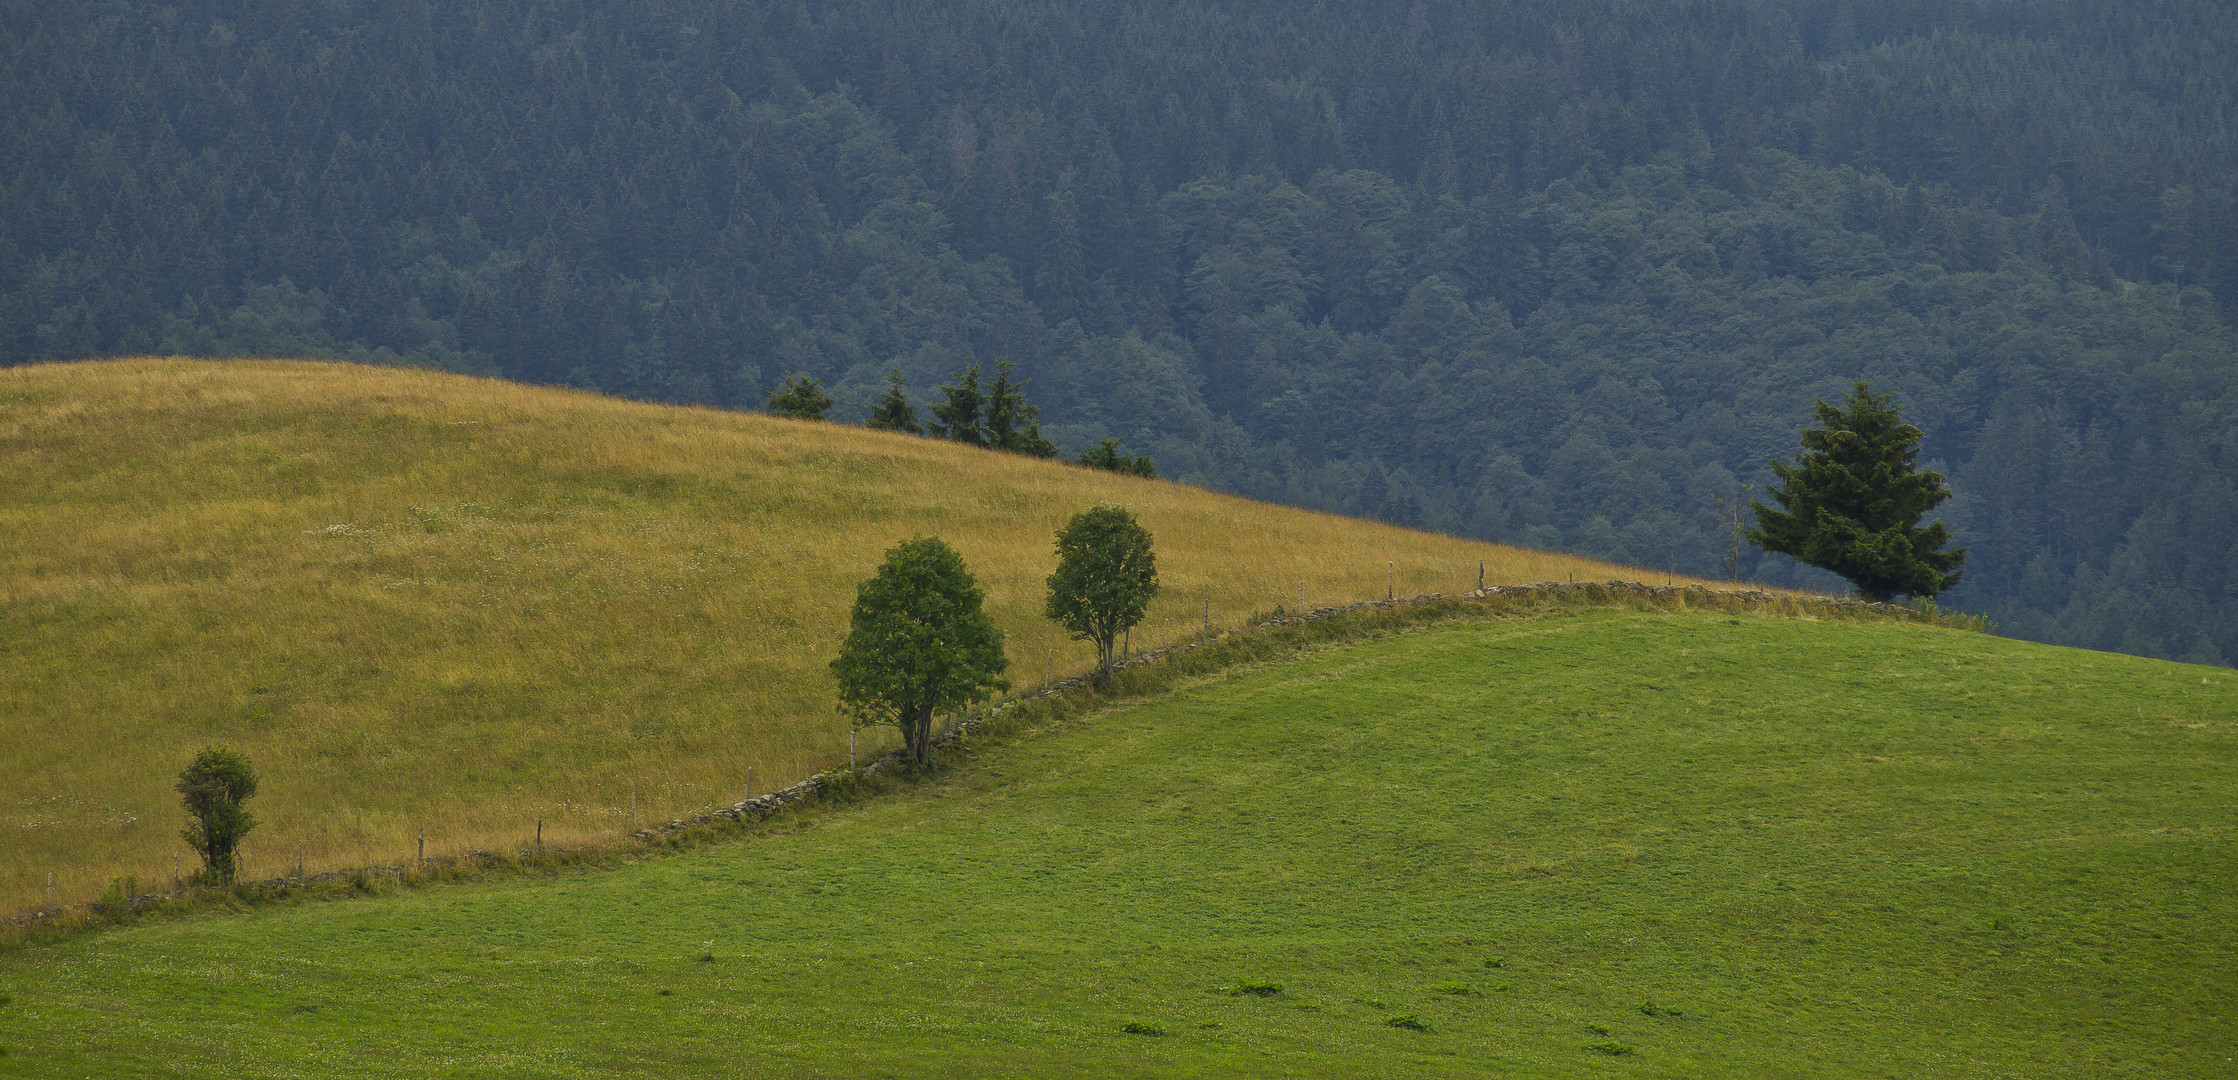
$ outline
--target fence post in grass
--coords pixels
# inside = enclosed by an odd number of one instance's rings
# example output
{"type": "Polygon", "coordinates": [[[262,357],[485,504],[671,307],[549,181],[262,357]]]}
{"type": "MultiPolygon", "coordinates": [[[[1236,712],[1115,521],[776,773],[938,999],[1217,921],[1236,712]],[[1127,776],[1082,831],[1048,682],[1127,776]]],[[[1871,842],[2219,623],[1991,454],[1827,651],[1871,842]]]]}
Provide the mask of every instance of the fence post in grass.
{"type": "Polygon", "coordinates": [[[1395,560],[1387,562],[1387,601],[1395,601],[1395,560]]]}
{"type": "Polygon", "coordinates": [[[1209,620],[1209,594],[1204,598],[1203,623],[1203,630],[1209,636],[1210,625],[1209,620]]]}
{"type": "Polygon", "coordinates": [[[54,885],[55,875],[51,870],[47,876],[46,891],[46,901],[45,906],[49,909],[53,908],[54,900],[54,885]]]}
{"type": "Polygon", "coordinates": [[[543,822],[539,818],[536,823],[535,845],[538,850],[542,849],[541,834],[543,822]]]}
{"type": "Polygon", "coordinates": [[[173,892],[175,893],[180,890],[181,886],[180,865],[180,854],[175,848],[174,855],[174,871],[173,892]]]}
{"type": "Polygon", "coordinates": [[[419,866],[424,867],[425,859],[425,833],[423,828],[419,829],[417,862],[419,866]]]}
{"type": "Polygon", "coordinates": [[[1299,584],[1298,614],[1301,618],[1305,612],[1305,584],[1302,580],[1299,584]]]}
{"type": "Polygon", "coordinates": [[[1485,585],[1485,569],[1483,561],[1480,560],[1479,571],[1477,579],[1477,592],[1483,592],[1485,585]]]}
{"type": "Polygon", "coordinates": [[[748,766],[746,771],[747,791],[749,802],[754,796],[753,771],[751,766],[748,766]]]}
{"type": "Polygon", "coordinates": [[[850,728],[850,743],[849,764],[850,770],[856,769],[856,737],[857,733],[855,729],[850,728]]]}
{"type": "Polygon", "coordinates": [[[639,826],[637,795],[633,788],[631,795],[631,814],[632,828],[633,832],[637,830],[639,826]]]}

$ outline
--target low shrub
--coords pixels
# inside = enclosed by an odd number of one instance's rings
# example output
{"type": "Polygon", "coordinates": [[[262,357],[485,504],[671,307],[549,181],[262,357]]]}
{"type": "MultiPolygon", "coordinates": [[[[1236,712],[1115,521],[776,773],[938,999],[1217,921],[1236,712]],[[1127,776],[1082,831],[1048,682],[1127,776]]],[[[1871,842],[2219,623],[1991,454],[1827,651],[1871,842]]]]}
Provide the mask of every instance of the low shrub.
{"type": "Polygon", "coordinates": [[[1649,1016],[1680,1016],[1684,1014],[1681,1010],[1665,1006],[1661,1006],[1651,1002],[1642,1002],[1638,1007],[1641,1014],[1649,1016]]]}
{"type": "Polygon", "coordinates": [[[1165,1034],[1164,1030],[1156,1024],[1138,1021],[1129,1021],[1122,1025],[1121,1030],[1126,1033],[1139,1035],[1156,1036],[1161,1036],[1165,1034]]]}
{"type": "Polygon", "coordinates": [[[1612,1040],[1588,1044],[1585,1048],[1591,1051],[1612,1055],[1631,1055],[1636,1053],[1635,1048],[1630,1045],[1612,1040]]]}
{"type": "Polygon", "coordinates": [[[1242,996],[1246,995],[1268,997],[1281,993],[1282,985],[1268,982],[1240,981],[1231,987],[1225,988],[1224,992],[1231,996],[1242,996]]]}
{"type": "Polygon", "coordinates": [[[1408,1030],[1425,1032],[1431,1030],[1414,1014],[1402,1014],[1388,1018],[1385,1022],[1387,1026],[1408,1030]]]}

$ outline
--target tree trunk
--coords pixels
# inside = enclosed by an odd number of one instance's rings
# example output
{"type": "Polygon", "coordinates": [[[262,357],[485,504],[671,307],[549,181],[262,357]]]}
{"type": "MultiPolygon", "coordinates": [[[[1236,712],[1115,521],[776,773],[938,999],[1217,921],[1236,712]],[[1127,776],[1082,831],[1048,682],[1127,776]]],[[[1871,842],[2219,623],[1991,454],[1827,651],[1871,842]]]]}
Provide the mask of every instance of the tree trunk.
{"type": "Polygon", "coordinates": [[[933,711],[929,706],[920,710],[909,739],[912,754],[919,765],[929,764],[929,750],[933,711]]]}

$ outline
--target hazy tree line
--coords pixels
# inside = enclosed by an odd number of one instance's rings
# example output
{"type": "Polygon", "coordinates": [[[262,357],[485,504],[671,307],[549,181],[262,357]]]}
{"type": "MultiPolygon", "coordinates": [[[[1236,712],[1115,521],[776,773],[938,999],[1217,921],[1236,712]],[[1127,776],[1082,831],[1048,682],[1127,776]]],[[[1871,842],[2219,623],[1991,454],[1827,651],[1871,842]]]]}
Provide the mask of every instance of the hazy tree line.
{"type": "MultiPolygon", "coordinates": [[[[326,354],[584,385],[634,397],[758,408],[787,373],[812,375],[837,398],[834,419],[864,420],[896,365],[917,389],[1008,360],[1032,383],[1045,435],[1068,455],[1114,435],[1180,480],[1423,526],[1717,575],[1729,546],[1724,515],[1793,443],[1815,397],[1838,398],[1857,377],[1894,392],[1956,494],[1944,513],[1970,552],[1964,584],[1943,598],[2027,637],[2193,659],[2238,661],[2238,403],[2229,320],[2238,310],[2237,8],[2204,0],[1955,4],[1840,0],[1377,3],[644,0],[355,0],[182,3],[0,0],[0,363],[134,351],[326,354]]],[[[1742,570],[1773,581],[1828,580],[1749,553],[1742,570]]]]}

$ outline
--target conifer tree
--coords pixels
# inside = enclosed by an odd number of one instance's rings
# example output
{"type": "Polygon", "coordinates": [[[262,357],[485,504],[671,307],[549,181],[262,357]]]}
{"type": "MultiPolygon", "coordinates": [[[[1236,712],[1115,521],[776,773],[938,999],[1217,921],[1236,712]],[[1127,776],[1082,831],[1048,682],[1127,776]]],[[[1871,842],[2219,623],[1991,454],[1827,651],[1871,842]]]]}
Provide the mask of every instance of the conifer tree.
{"type": "Polygon", "coordinates": [[[956,384],[940,386],[946,401],[930,406],[936,422],[932,425],[933,433],[947,439],[981,447],[989,445],[982,421],[986,398],[979,385],[979,366],[973,363],[963,372],[958,374],[956,384]]]}
{"type": "Polygon", "coordinates": [[[1107,438],[1101,440],[1096,448],[1080,453],[1075,460],[1076,464],[1134,476],[1155,479],[1158,475],[1153,462],[1147,455],[1128,455],[1120,451],[1120,440],[1107,438]]]}
{"type": "Polygon", "coordinates": [[[1821,427],[1803,430],[1800,441],[1807,451],[1796,464],[1770,463],[1780,483],[1767,490],[1781,510],[1750,500],[1758,524],[1745,538],[1765,551],[1782,553],[1848,578],[1865,598],[1886,603],[1899,594],[1932,596],[1959,583],[1966,549],[1944,550],[1952,536],[1943,522],[1921,527],[1922,517],[1952,494],[1942,475],[1915,467],[1922,430],[1903,422],[1890,394],[1874,395],[1863,380],[1856,383],[1844,409],[1817,400],[1814,409],[1821,427]]]}
{"type": "Polygon", "coordinates": [[[769,393],[766,404],[769,411],[775,414],[797,419],[823,420],[835,402],[814,377],[800,374],[788,374],[781,389],[769,393]]]}
{"type": "Polygon", "coordinates": [[[874,406],[873,413],[866,426],[873,429],[894,431],[919,435],[926,434],[914,408],[904,393],[906,378],[897,364],[886,377],[888,389],[884,397],[874,406]]]}
{"type": "Polygon", "coordinates": [[[1008,360],[998,362],[997,378],[988,392],[986,403],[986,439],[989,446],[1034,457],[1049,458],[1056,456],[1055,445],[1041,436],[1038,427],[1038,407],[1027,403],[1023,394],[1024,381],[1010,378],[1016,364],[1008,360]]]}

